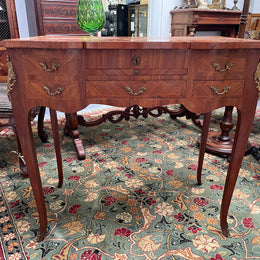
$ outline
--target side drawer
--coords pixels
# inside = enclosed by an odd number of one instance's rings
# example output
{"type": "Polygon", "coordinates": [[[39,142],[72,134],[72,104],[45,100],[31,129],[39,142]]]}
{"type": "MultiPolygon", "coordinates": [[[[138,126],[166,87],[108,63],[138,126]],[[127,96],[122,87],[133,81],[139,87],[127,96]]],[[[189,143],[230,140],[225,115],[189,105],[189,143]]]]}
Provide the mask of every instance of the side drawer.
{"type": "Polygon", "coordinates": [[[121,99],[134,97],[137,98],[168,98],[185,97],[186,89],[186,80],[177,80],[173,81],[113,81],[92,81],[86,82],[86,92],[87,98],[123,98],[121,99]]]}
{"type": "Polygon", "coordinates": [[[246,66],[246,56],[243,50],[235,50],[237,51],[229,50],[224,51],[222,50],[209,51],[203,50],[197,50],[192,57],[194,78],[198,80],[202,78],[214,80],[237,79],[244,79],[245,72],[246,66]]]}
{"type": "Polygon", "coordinates": [[[243,93],[244,87],[244,81],[242,80],[226,80],[222,81],[195,81],[193,82],[193,86],[192,97],[197,98],[220,98],[241,97],[243,93]]]}
{"type": "Polygon", "coordinates": [[[63,50],[33,50],[27,51],[25,50],[21,56],[23,67],[27,69],[24,71],[25,85],[25,91],[28,92],[28,96],[33,96],[42,95],[50,97],[54,97],[59,96],[63,97],[67,99],[75,98],[75,100],[79,100],[80,92],[79,81],[81,77],[81,70],[79,69],[81,64],[80,55],[78,52],[80,50],[66,50],[66,56],[63,50]]]}

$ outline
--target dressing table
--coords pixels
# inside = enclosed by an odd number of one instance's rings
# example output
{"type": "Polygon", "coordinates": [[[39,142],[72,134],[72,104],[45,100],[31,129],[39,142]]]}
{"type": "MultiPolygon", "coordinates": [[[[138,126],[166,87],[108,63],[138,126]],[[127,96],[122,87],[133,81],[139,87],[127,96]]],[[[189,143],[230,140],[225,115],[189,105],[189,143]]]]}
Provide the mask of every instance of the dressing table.
{"type": "Polygon", "coordinates": [[[51,108],[51,115],[59,174],[59,186],[62,186],[62,165],[56,116],[55,109],[70,114],[81,110],[89,104],[103,104],[117,106],[132,106],[136,104],[142,107],[153,107],[171,104],[181,104],[191,112],[205,114],[204,120],[198,166],[197,184],[201,184],[201,172],[211,111],[224,106],[236,106],[238,111],[238,123],[221,205],[220,222],[223,235],[228,236],[227,214],[253,121],[260,87],[260,41],[223,37],[191,37],[147,38],[110,37],[101,38],[82,36],[41,36],[28,38],[4,40],[8,55],[8,92],[11,99],[17,128],[19,137],[39,215],[40,230],[39,235],[39,241],[44,239],[48,225],[44,198],[33,139],[29,116],[30,110],[35,107],[42,106],[51,108]]]}

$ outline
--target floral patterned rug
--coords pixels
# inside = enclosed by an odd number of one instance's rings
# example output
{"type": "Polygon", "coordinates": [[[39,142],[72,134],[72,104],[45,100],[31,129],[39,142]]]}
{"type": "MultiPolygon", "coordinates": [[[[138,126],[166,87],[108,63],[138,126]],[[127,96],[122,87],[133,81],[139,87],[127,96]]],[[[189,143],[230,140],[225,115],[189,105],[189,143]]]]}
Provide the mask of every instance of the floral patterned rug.
{"type": "MultiPolygon", "coordinates": [[[[180,259],[197,260],[201,259],[216,260],[260,259],[260,172],[259,162],[251,155],[245,156],[231,204],[228,219],[231,237],[227,239],[221,235],[219,221],[220,205],[228,163],[226,159],[209,154],[205,156],[201,186],[196,186],[196,175],[198,152],[197,142],[200,132],[190,121],[183,118],[172,120],[167,114],[157,118],[152,117],[133,119],[115,124],[108,122],[89,128],[80,127],[81,136],[86,152],[86,159],[82,161],[77,160],[72,141],[63,134],[64,119],[60,119],[60,133],[62,148],[64,175],[64,183],[62,188],[57,188],[57,173],[53,142],[50,132],[50,122],[45,123],[50,135],[47,143],[42,144],[37,135],[35,122],[33,126],[35,143],[46,202],[49,225],[45,240],[39,243],[36,242],[38,227],[38,215],[29,180],[22,177],[17,164],[15,139],[11,131],[2,131],[0,137],[0,240],[2,251],[1,259],[16,260],[20,259],[91,260],[136,260],[161,259],[165,260],[180,259]]],[[[250,139],[252,145],[260,145],[260,111],[257,111],[250,139]]],[[[217,129],[224,110],[216,110],[212,116],[211,129],[217,129]]],[[[97,111],[84,115],[87,120],[95,119],[104,112],[97,111]]]]}

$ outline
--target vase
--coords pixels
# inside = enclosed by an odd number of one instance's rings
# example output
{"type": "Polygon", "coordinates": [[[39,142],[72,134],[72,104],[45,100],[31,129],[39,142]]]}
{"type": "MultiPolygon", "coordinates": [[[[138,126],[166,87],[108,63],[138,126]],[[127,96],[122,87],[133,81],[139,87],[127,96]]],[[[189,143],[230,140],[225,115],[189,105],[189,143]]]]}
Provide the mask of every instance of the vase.
{"type": "Polygon", "coordinates": [[[83,31],[87,32],[92,36],[103,28],[106,20],[103,5],[102,0],[78,0],[77,18],[77,22],[79,26],[83,31]]]}

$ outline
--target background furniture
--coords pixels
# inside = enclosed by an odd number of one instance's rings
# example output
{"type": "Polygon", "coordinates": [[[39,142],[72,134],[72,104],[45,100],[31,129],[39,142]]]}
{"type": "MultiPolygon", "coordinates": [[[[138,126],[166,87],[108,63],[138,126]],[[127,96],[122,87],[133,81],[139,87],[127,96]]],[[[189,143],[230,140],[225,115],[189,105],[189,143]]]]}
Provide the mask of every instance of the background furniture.
{"type": "MultiPolygon", "coordinates": [[[[193,113],[203,113],[207,115],[203,125],[202,137],[197,176],[198,184],[201,184],[201,173],[209,122],[209,112],[222,106],[235,106],[238,110],[238,123],[230,163],[228,169],[221,207],[220,220],[223,235],[228,236],[227,214],[228,210],[254,118],[260,84],[260,41],[248,40],[225,37],[201,37],[170,38],[156,41],[140,38],[123,38],[104,37],[93,40],[89,37],[73,37],[45,36],[32,38],[25,40],[16,39],[4,41],[13,67],[12,76],[9,80],[9,85],[16,78],[16,84],[12,86],[10,93],[15,118],[18,131],[22,133],[21,144],[27,166],[33,192],[39,214],[40,231],[39,240],[44,238],[47,228],[47,217],[43,192],[31,129],[28,119],[28,113],[33,107],[42,106],[68,113],[79,111],[89,104],[104,104],[116,106],[131,106],[137,104],[143,107],[153,107],[176,103],[182,104],[193,113]],[[230,63],[234,64],[230,70],[224,71],[225,77],[219,68],[224,68],[230,63]],[[124,72],[122,76],[118,71],[124,72]],[[45,68],[53,68],[51,71],[45,68]],[[38,65],[43,63],[47,66],[38,65]]],[[[59,164],[61,160],[60,156],[56,156],[59,164]]],[[[57,125],[54,131],[57,137],[57,125]]]]}
{"type": "Polygon", "coordinates": [[[6,55],[6,51],[3,45],[2,40],[6,39],[15,38],[19,37],[19,33],[18,28],[16,15],[15,4],[14,0],[0,0],[0,8],[3,10],[0,10],[0,82],[5,83],[7,82],[7,73],[8,75],[7,68],[6,55]]]}
{"type": "Polygon", "coordinates": [[[137,4],[131,5],[131,3],[128,7],[128,36],[139,37],[146,37],[147,35],[147,22],[148,16],[148,4],[142,5],[135,5],[137,4]]]}
{"type": "Polygon", "coordinates": [[[110,20],[113,20],[115,30],[114,35],[115,36],[128,36],[128,6],[126,5],[120,4],[114,5],[110,4],[108,7],[108,8],[114,18],[110,20]]]}
{"type": "Polygon", "coordinates": [[[8,98],[7,93],[7,83],[0,83],[0,131],[7,128],[11,129],[14,133],[16,138],[17,144],[17,154],[19,166],[24,177],[27,177],[27,169],[22,156],[21,146],[19,140],[17,133],[14,117],[12,109],[11,103],[8,98]]]}
{"type": "Polygon", "coordinates": [[[35,6],[37,23],[38,35],[61,34],[82,35],[88,35],[78,27],[76,16],[78,0],[59,1],[59,0],[55,1],[45,0],[35,0],[34,2],[35,6]]]}
{"type": "Polygon", "coordinates": [[[186,9],[177,9],[171,11],[171,35],[174,36],[187,36],[185,35],[193,36],[196,31],[220,31],[222,36],[226,36],[235,37],[238,32],[240,22],[241,12],[239,11],[218,10],[191,8],[186,9]]]}

